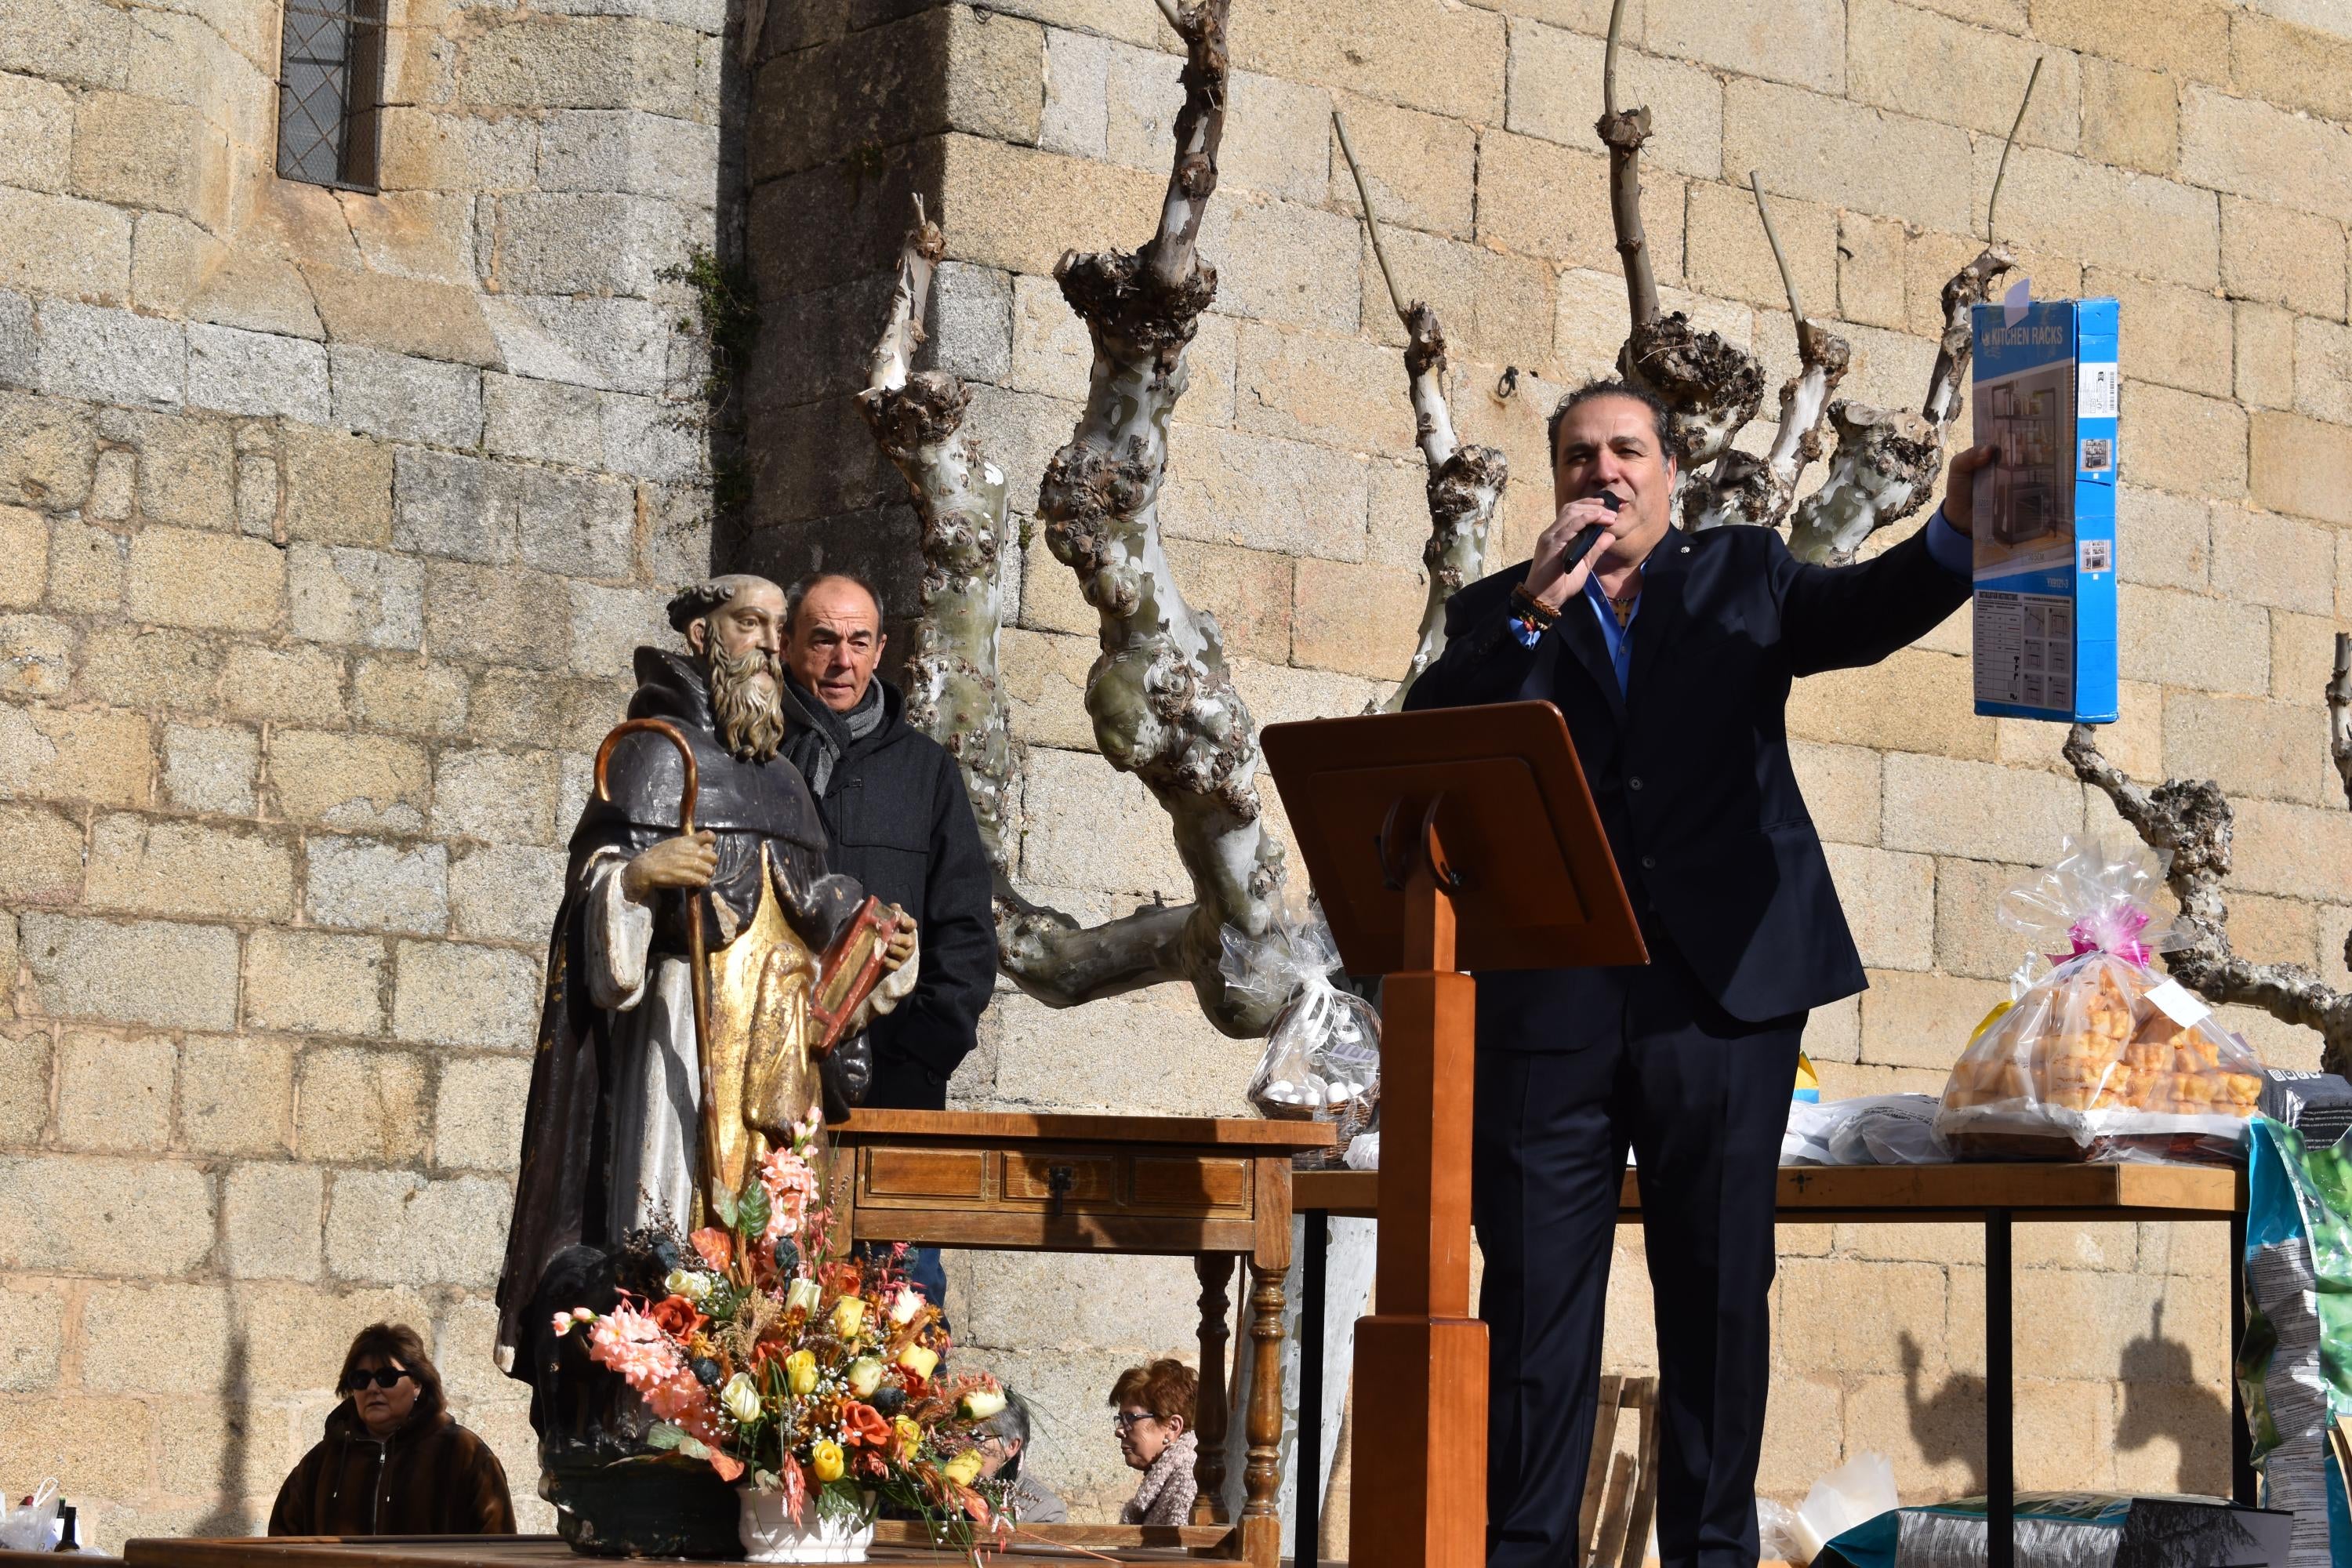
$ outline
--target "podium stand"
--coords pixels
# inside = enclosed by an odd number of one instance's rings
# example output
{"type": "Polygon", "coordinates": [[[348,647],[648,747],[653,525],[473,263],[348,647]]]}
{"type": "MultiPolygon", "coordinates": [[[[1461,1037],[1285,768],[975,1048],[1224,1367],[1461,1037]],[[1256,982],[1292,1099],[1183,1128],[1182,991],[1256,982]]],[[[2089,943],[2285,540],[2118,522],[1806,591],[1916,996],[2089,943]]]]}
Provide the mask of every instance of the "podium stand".
{"type": "Polygon", "coordinates": [[[1463,970],[1615,965],[1648,959],[1562,718],[1549,702],[1524,703],[1270,725],[1262,745],[1349,973],[1382,975],[1381,1169],[1376,1313],[1358,1321],[1354,1363],[1357,1431],[1383,1436],[1356,1444],[1351,1487],[1350,1561],[1375,1568],[1478,1568],[1486,1557],[1486,1328],[1470,1314],[1469,1263],[1475,983],[1463,970]]]}

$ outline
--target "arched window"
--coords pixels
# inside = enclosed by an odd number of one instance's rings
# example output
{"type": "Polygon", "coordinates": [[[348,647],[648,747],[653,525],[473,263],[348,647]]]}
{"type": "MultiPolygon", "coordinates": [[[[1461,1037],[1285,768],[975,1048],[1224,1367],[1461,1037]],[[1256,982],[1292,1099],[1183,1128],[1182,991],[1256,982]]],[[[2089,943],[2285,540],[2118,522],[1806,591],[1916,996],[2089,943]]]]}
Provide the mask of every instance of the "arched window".
{"type": "Polygon", "coordinates": [[[378,135],[383,70],[384,0],[285,0],[281,41],[277,171],[280,177],[341,188],[373,190],[376,183],[378,135]]]}

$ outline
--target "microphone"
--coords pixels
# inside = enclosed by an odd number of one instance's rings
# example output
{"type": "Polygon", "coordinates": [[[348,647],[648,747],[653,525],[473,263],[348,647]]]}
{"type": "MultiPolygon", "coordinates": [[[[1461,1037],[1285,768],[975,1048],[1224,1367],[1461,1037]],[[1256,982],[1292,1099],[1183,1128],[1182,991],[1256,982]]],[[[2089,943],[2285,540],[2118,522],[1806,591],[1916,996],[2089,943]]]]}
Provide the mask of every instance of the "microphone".
{"type": "MultiPolygon", "coordinates": [[[[1560,570],[1563,574],[1572,572],[1601,539],[1604,531],[1603,524],[1591,524],[1580,531],[1566,549],[1561,559],[1560,570]]],[[[1613,514],[1622,509],[1622,501],[1614,493],[1603,490],[1593,497],[1613,514]]]]}

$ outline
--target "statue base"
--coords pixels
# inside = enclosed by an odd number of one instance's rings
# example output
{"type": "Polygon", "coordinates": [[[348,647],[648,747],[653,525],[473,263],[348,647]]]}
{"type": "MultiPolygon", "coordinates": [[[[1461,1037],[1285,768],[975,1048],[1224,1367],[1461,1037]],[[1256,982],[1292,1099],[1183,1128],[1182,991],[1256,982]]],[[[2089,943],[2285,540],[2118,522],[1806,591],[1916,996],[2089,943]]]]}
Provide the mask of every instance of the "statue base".
{"type": "Polygon", "coordinates": [[[582,1450],[543,1458],[540,1494],[557,1509],[557,1531],[577,1554],[614,1558],[740,1559],[745,1555],[739,1525],[741,1510],[737,1491],[704,1462],[656,1452],[618,1458],[582,1450]]]}

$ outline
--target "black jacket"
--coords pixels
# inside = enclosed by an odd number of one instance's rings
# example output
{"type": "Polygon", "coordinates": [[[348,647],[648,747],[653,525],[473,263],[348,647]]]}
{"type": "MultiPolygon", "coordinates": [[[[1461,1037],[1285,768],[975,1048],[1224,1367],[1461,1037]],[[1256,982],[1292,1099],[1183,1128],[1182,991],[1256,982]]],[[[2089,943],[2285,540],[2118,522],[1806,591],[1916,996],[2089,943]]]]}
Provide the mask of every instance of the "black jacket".
{"type": "MultiPolygon", "coordinates": [[[[1547,699],[1563,713],[1630,897],[1646,930],[1668,938],[1722,1010],[1750,1024],[1790,1016],[1864,989],[1864,974],[1789,756],[1783,713],[1793,678],[1875,662],[1927,633],[1969,598],[1969,582],[1940,568],[1917,533],[1869,562],[1834,569],[1798,563],[1772,530],[1734,525],[1691,535],[1671,531],[1649,557],[1633,631],[1628,695],[1621,695],[1591,604],[1577,598],[1530,650],[1510,633],[1508,595],[1528,569],[1524,563],[1465,587],[1448,604],[1446,652],[1409,693],[1408,710],[1547,699]]],[[[1482,1049],[1567,1050],[1580,1043],[1563,1024],[1602,995],[1595,971],[1490,972],[1478,977],[1477,1038],[1482,1049]]]]}
{"type": "Polygon", "coordinates": [[[998,960],[992,909],[992,875],[959,772],[945,748],[905,722],[903,695],[880,678],[886,717],[873,733],[849,743],[816,803],[828,837],[827,868],[855,878],[873,895],[905,909],[920,925],[920,969],[915,992],[871,1026],[875,1078],[863,1103],[885,1109],[945,1109],[947,1080],[976,1043],[977,1022],[992,994],[998,960]]]}

